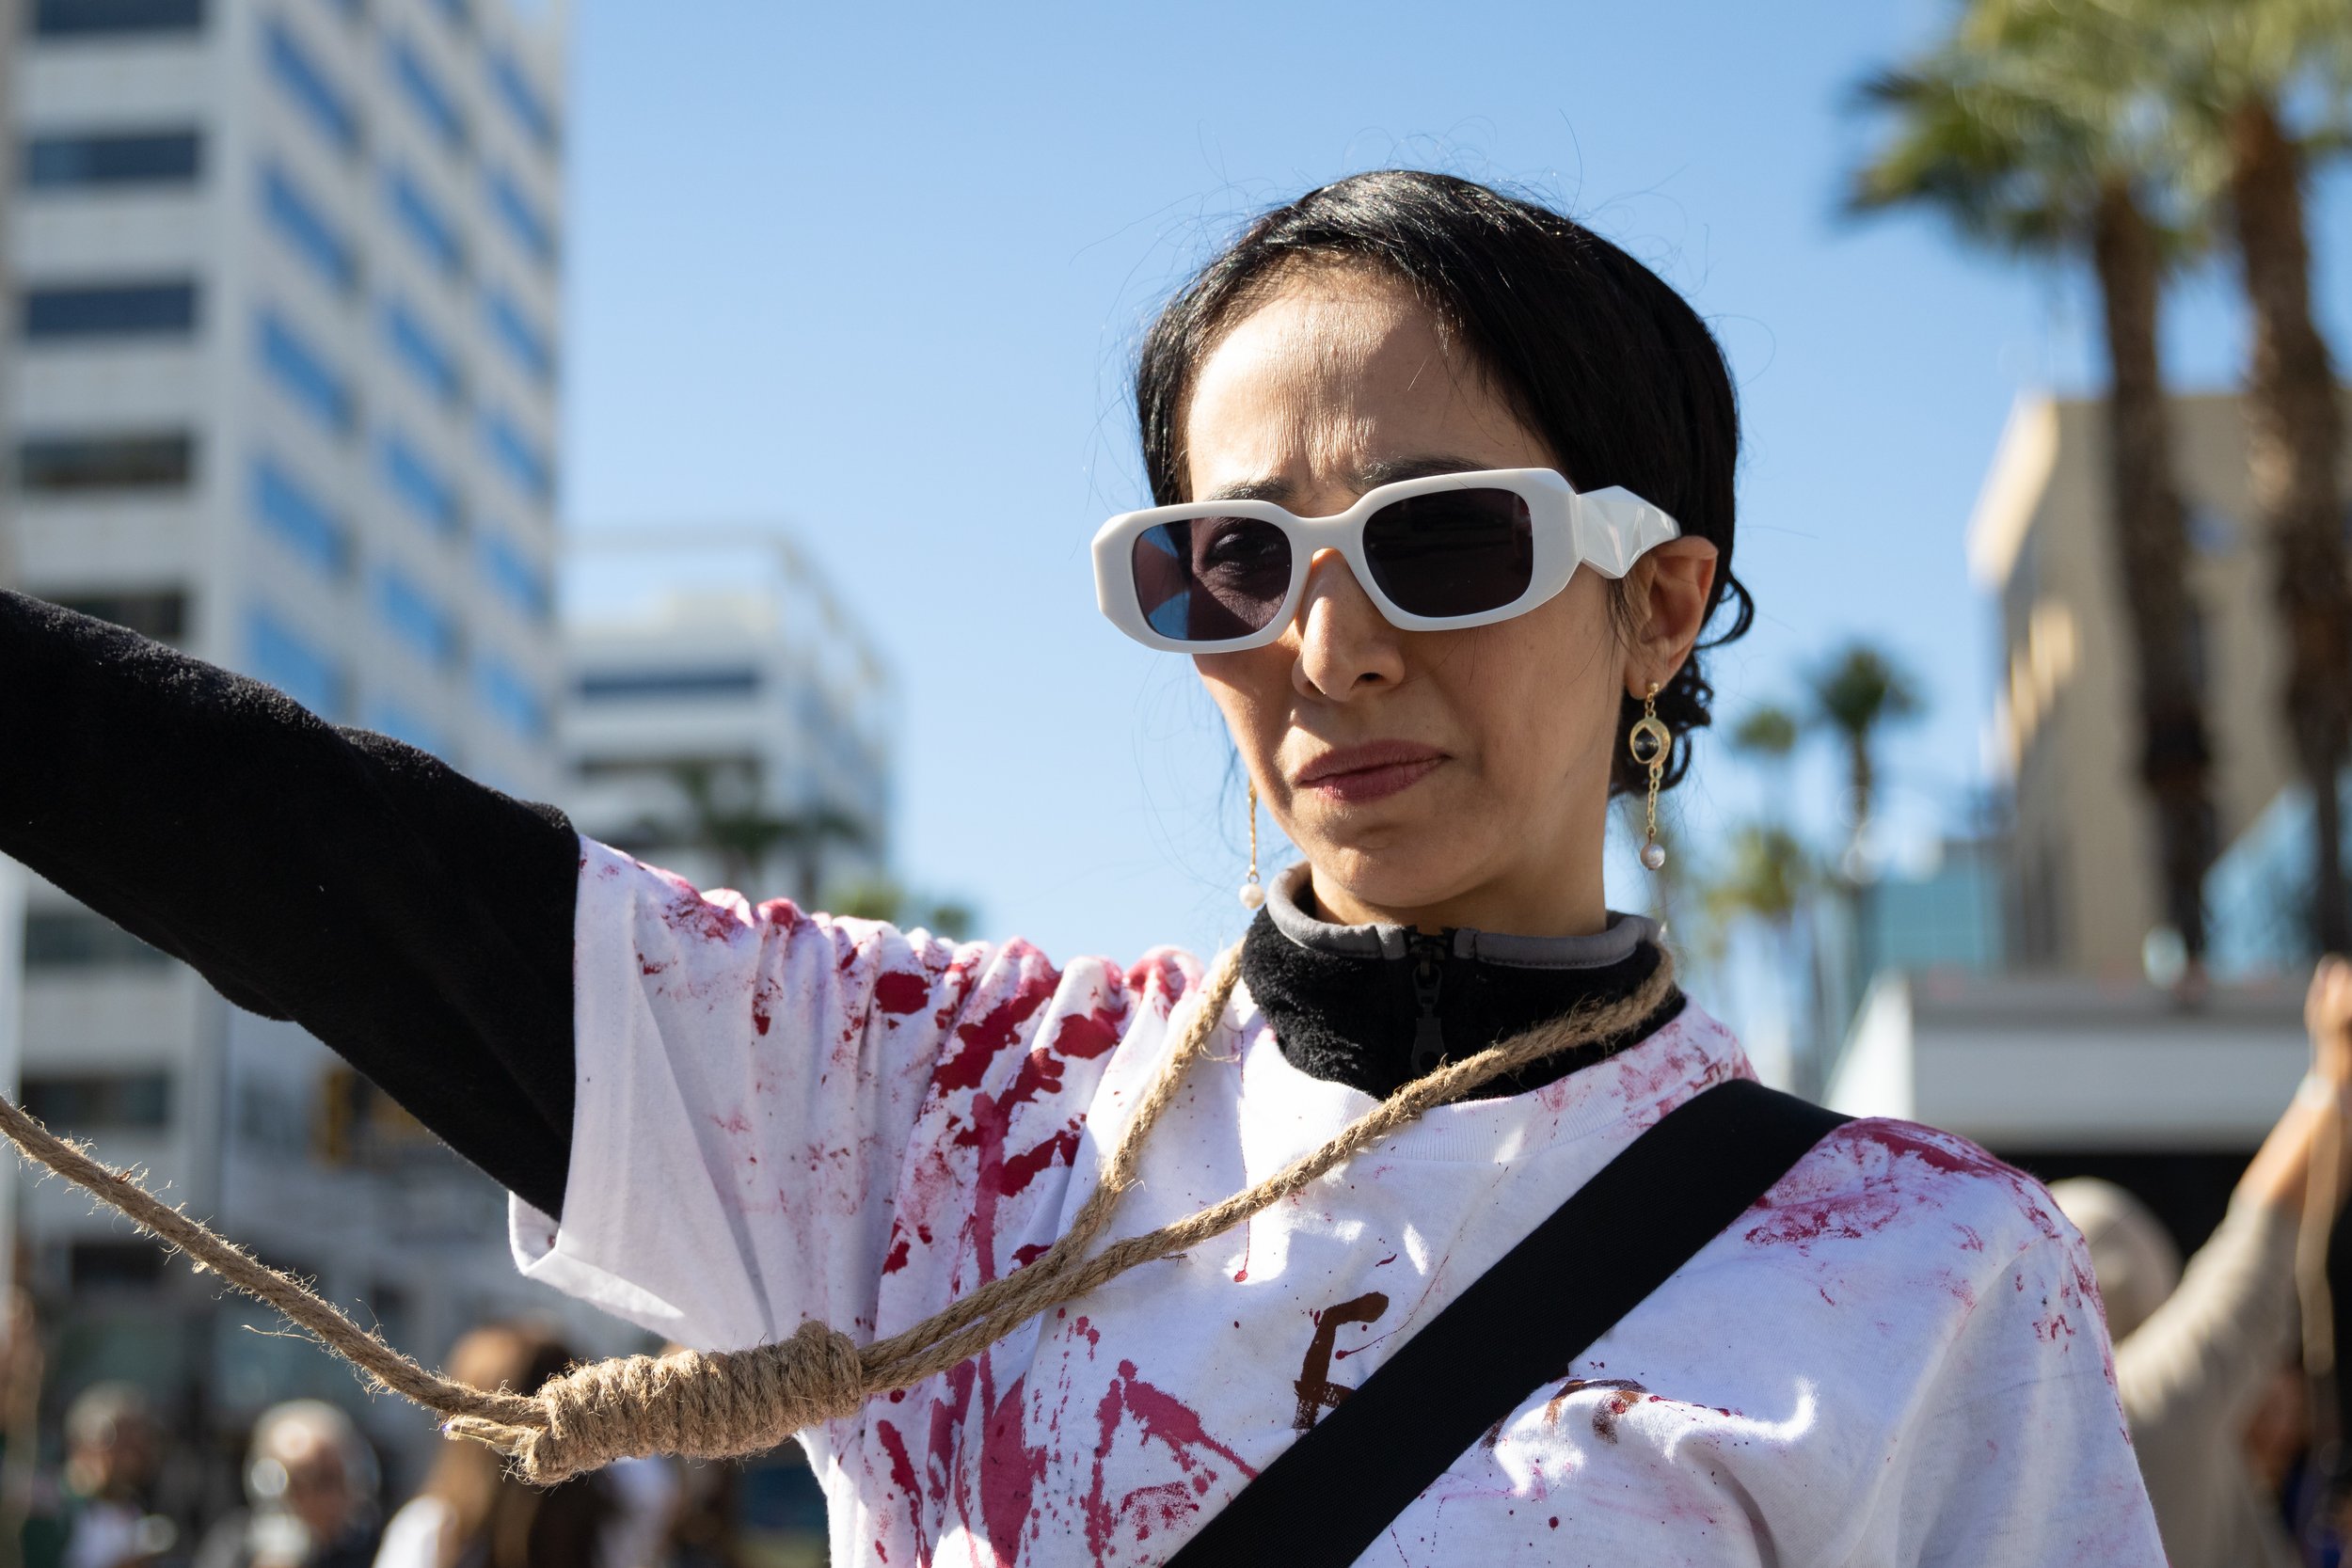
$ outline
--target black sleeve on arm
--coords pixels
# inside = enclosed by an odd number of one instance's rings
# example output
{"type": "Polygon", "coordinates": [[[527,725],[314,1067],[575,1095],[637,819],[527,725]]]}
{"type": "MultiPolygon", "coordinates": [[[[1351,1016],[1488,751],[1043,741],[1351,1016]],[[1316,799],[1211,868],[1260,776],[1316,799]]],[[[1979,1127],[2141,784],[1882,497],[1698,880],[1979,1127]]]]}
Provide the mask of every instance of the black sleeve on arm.
{"type": "Polygon", "coordinates": [[[0,590],[0,848],[142,939],[188,963],[237,1006],[307,1027],[471,1162],[536,1208],[560,1212],[573,1106],[572,924],[580,846],[561,811],[512,800],[387,736],[330,725],[275,690],[104,623],[0,590]]]}

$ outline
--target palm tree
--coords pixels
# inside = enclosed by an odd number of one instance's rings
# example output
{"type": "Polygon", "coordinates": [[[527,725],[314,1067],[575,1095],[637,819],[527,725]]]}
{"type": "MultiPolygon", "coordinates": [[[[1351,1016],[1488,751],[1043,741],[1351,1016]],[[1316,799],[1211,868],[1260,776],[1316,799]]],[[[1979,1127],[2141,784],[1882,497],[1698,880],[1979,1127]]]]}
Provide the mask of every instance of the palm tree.
{"type": "Polygon", "coordinates": [[[1801,721],[1788,708],[1767,703],[1749,710],[1732,729],[1728,737],[1733,751],[1754,759],[1766,775],[1766,814],[1774,826],[1783,820],[1788,795],[1787,780],[1794,752],[1801,737],[1801,721]]]}
{"type": "Polygon", "coordinates": [[[2319,952],[2352,950],[2352,903],[2346,896],[2339,782],[2352,750],[2352,559],[2347,558],[2342,472],[2345,437],[2343,407],[2328,350],[2312,314],[2305,196],[2308,174],[2318,156],[2343,151],[2352,132],[2352,31],[2337,0],[2107,0],[2160,34],[2183,128],[2208,155],[2253,323],[2248,399],[2251,491],[2272,546],[2273,590],[2289,655],[2282,698],[2287,729],[2314,805],[2312,937],[2319,952]]]}
{"type": "Polygon", "coordinates": [[[1874,748],[1882,725],[1921,713],[1924,705],[1911,676],[1885,653],[1865,643],[1851,642],[1813,672],[1809,684],[1817,719],[1838,736],[1846,750],[1852,824],[1845,870],[1851,880],[1864,880],[1863,842],[1875,808],[1878,774],[1874,748]]]}
{"type": "Polygon", "coordinates": [[[822,885],[822,856],[829,846],[864,847],[870,842],[869,829],[859,819],[826,803],[791,815],[771,813],[755,796],[740,799],[741,791],[723,791],[715,770],[706,763],[683,762],[669,770],[689,807],[684,831],[687,844],[719,857],[722,883],[740,889],[752,881],[771,855],[789,848],[796,858],[793,895],[805,903],[813,901],[822,885]]]}
{"type": "Polygon", "coordinates": [[[2173,437],[2159,369],[2158,317],[2162,280],[2194,241],[2187,226],[2159,219],[2171,171],[2167,142],[2146,113],[2150,92],[2115,37],[2124,31],[2078,0],[1984,0],[1947,45],[1921,64],[1866,83],[1865,101],[1895,118],[1892,136],[1856,177],[1851,205],[1862,213],[1918,204],[1942,212],[1969,238],[2016,254],[2087,259],[2099,286],[2111,376],[2107,404],[2111,539],[2134,647],[2141,781],[2152,795],[2167,916],[2196,959],[2206,946],[2202,880],[2216,855],[2211,747],[2200,658],[2199,612],[2188,579],[2187,517],[2172,465],[2173,437]]]}

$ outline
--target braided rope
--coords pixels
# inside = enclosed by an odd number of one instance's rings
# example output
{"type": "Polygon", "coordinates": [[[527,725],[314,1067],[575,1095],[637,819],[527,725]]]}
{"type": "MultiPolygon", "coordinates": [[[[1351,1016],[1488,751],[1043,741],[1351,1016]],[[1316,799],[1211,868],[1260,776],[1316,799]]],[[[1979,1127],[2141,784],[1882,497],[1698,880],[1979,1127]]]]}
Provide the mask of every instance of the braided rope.
{"type": "Polygon", "coordinates": [[[1410,1083],[1324,1144],[1256,1184],[1187,1217],[1087,1255],[1136,1176],[1146,1138],[1221,1026],[1239,974],[1238,947],[1218,957],[1190,998],[1192,1010],[1069,1229],[1035,1261],[973,1291],[899,1335],[861,1347],[841,1331],[811,1320],[785,1340],[745,1351],[622,1356],[577,1366],[528,1395],[480,1390],[426,1370],[284,1272],[272,1268],[35,1120],[15,1104],[0,1098],[0,1128],[24,1155],[86,1189],[229,1285],[271,1306],[383,1387],[441,1415],[448,1433],[483,1442],[512,1457],[524,1479],[548,1485],[619,1459],[657,1453],[718,1459],[765,1451],[808,1426],[854,1415],[866,1400],[948,1370],[1049,1308],[1084,1295],[1128,1270],[1213,1240],[1444,1102],[1539,1059],[1629,1032],[1661,1006],[1675,982],[1669,958],[1631,997],[1578,1009],[1410,1083]]]}

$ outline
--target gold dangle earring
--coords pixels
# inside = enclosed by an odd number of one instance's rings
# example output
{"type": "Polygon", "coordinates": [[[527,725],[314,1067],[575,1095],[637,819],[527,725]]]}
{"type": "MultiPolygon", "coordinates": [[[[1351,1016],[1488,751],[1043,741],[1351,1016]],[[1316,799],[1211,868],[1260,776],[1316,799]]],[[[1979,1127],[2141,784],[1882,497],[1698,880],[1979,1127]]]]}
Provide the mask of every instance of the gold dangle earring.
{"type": "Polygon", "coordinates": [[[1653,681],[1645,699],[1645,714],[1629,731],[1629,752],[1635,764],[1647,769],[1646,834],[1638,855],[1644,866],[1653,871],[1661,870],[1666,859],[1663,846],[1658,842],[1658,796],[1662,774],[1672,751],[1673,736],[1657,715],[1655,700],[1661,687],[1653,681]]]}
{"type": "Polygon", "coordinates": [[[1249,832],[1249,863],[1246,879],[1239,889],[1239,899],[1244,908],[1254,911],[1262,907],[1265,900],[1265,891],[1261,882],[1258,862],[1258,798],[1253,779],[1248,789],[1249,832]]]}

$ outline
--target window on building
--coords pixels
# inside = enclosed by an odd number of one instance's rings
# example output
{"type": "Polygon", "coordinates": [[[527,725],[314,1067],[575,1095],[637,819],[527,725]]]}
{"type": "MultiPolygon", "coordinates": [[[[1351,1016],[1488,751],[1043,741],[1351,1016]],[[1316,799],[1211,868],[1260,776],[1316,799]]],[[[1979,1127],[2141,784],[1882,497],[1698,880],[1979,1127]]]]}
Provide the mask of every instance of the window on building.
{"type": "Polygon", "coordinates": [[[205,21],[205,0],[35,0],[32,30],[41,38],[89,37],[164,33],[194,33],[201,30],[205,21]]]}
{"type": "Polygon", "coordinates": [[[28,970],[74,970],[114,967],[153,967],[168,962],[167,956],[93,911],[81,908],[28,911],[24,921],[24,962],[28,970]]]}
{"type": "Polygon", "coordinates": [[[347,709],[348,681],[342,665],[270,608],[258,605],[249,610],[246,626],[246,673],[279,690],[320,716],[340,721],[347,709]]]}
{"type": "Polygon", "coordinates": [[[544,738],[548,727],[547,704],[524,677],[493,654],[478,655],[475,663],[475,688],[484,707],[518,736],[534,742],[544,738]]]}
{"type": "Polygon", "coordinates": [[[480,562],[484,577],[505,601],[528,621],[543,625],[552,619],[552,595],[546,570],[499,531],[485,528],[480,542],[480,562]]]}
{"type": "Polygon", "coordinates": [[[361,123],[349,93],[314,61],[303,44],[282,20],[273,16],[264,25],[264,52],[270,74],[286,95],[326,139],[346,153],[357,151],[361,141],[361,123]]]}
{"type": "Polygon", "coordinates": [[[396,166],[388,172],[386,183],[387,202],[397,223],[429,263],[443,276],[453,278],[463,274],[466,260],[463,243],[454,221],[406,170],[396,166]]]}
{"type": "Polygon", "coordinates": [[[22,330],[27,341],[41,341],[104,338],[186,337],[195,332],[199,292],[193,280],[162,281],[43,286],[27,290],[23,300],[22,330]]]}
{"type": "Polygon", "coordinates": [[[20,488],[30,494],[59,495],[183,489],[191,482],[195,439],[185,432],[32,437],[19,444],[18,475],[20,488]]]}
{"type": "Polygon", "coordinates": [[[332,434],[345,435],[355,422],[356,402],[348,381],[276,310],[264,309],[260,319],[260,356],[265,372],[286,396],[332,434]]]}
{"type": "Polygon", "coordinates": [[[28,1072],[23,1081],[23,1104],[29,1113],[52,1127],[87,1132],[103,1129],[161,1129],[169,1126],[170,1077],[166,1071],[59,1072],[28,1072]]]}
{"type": "Polygon", "coordinates": [[[554,266],[557,257],[557,242],[553,227],[506,171],[493,166],[485,175],[485,187],[491,210],[526,254],[544,266],[554,266]]]}
{"type": "Polygon", "coordinates": [[[414,515],[437,532],[447,535],[460,531],[464,522],[462,499],[456,485],[447,473],[397,429],[388,429],[379,439],[379,466],[386,486],[414,515]]]}
{"type": "Polygon", "coordinates": [[[435,8],[452,27],[462,30],[469,26],[472,21],[471,9],[468,0],[434,0],[435,8]]]}
{"type": "Polygon", "coordinates": [[[80,1298],[113,1291],[148,1291],[159,1286],[165,1281],[167,1255],[163,1248],[147,1240],[131,1241],[74,1241],[66,1245],[68,1295],[80,1298]]]}
{"type": "Polygon", "coordinates": [[[526,433],[500,409],[485,409],[480,424],[484,447],[496,465],[525,496],[544,505],[551,499],[553,480],[550,460],[526,433]]]}
{"type": "Polygon", "coordinates": [[[683,667],[654,670],[614,669],[584,673],[577,679],[577,695],[587,702],[663,699],[732,698],[755,695],[761,686],[759,671],[751,665],[692,668],[683,667]]]}
{"type": "Polygon", "coordinates": [[[268,454],[255,458],[251,474],[253,513],[266,532],[329,581],[342,581],[349,572],[352,553],[350,530],[335,511],[318,499],[314,491],[268,454]]]}
{"type": "Polygon", "coordinates": [[[52,597],[52,601],[66,609],[104,621],[158,641],[176,641],[184,635],[187,626],[187,594],[179,589],[140,591],[122,591],[52,597]]]}
{"type": "Polygon", "coordinates": [[[262,166],[262,187],[264,214],[273,232],[331,288],[345,293],[357,284],[358,268],[357,248],[302,191],[282,167],[273,162],[262,166]]]}
{"type": "Polygon", "coordinates": [[[554,355],[548,335],[507,292],[494,285],[485,292],[484,307],[485,321],[494,338],[524,372],[544,386],[552,383],[555,369],[554,355]]]}
{"type": "Polygon", "coordinates": [[[514,121],[535,145],[551,156],[559,150],[560,132],[554,111],[519,61],[504,46],[494,46],[487,54],[486,70],[493,91],[514,121]]]}
{"type": "Polygon", "coordinates": [[[403,367],[428,395],[446,405],[457,404],[464,396],[464,376],[454,352],[404,300],[387,299],[381,313],[385,340],[403,367]]]}
{"type": "Polygon", "coordinates": [[[398,567],[379,564],[373,575],[371,594],[377,615],[397,639],[428,664],[439,669],[455,661],[460,648],[455,620],[438,599],[398,567]]]}
{"type": "Polygon", "coordinates": [[[362,726],[448,760],[452,754],[441,731],[417,715],[404,704],[393,698],[379,694],[370,698],[363,707],[360,721],[362,726]]]}
{"type": "Polygon", "coordinates": [[[388,64],[393,81],[405,100],[443,147],[453,152],[463,151],[469,138],[466,121],[456,97],[406,37],[396,37],[388,41],[388,64]]]}
{"type": "Polygon", "coordinates": [[[200,134],[191,130],[38,135],[24,144],[22,170],[24,185],[35,190],[56,190],[191,184],[200,177],[200,134]]]}

